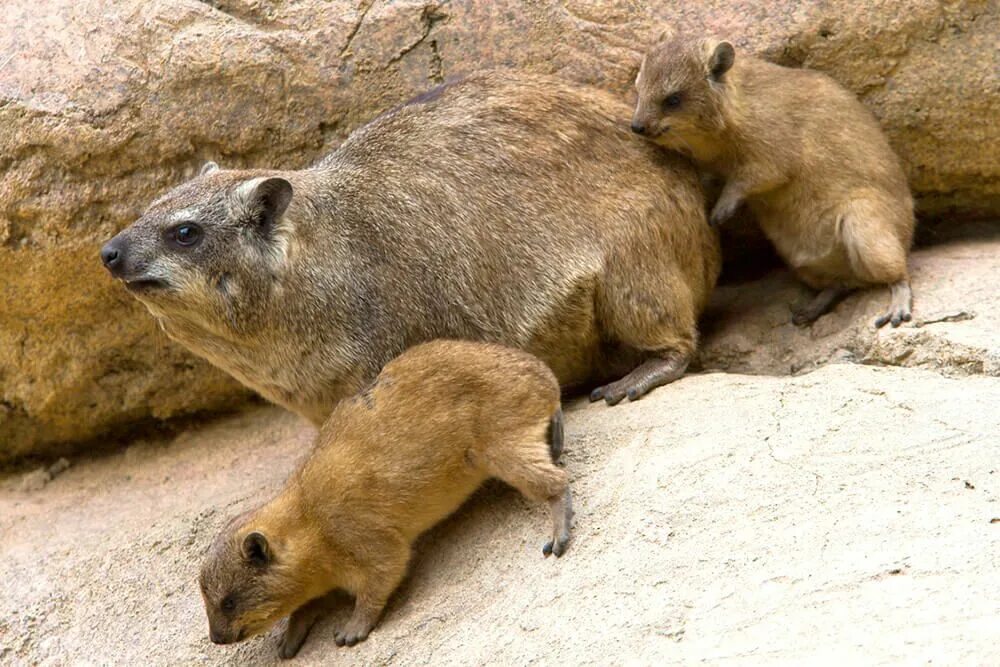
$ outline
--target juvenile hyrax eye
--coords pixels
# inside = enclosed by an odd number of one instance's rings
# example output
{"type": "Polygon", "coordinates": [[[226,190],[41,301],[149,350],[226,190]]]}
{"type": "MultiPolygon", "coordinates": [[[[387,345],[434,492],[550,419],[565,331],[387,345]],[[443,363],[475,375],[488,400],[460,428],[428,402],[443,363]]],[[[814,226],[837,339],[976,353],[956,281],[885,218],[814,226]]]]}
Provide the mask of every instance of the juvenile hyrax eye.
{"type": "Polygon", "coordinates": [[[680,106],[682,101],[682,97],[681,93],[677,92],[670,95],[664,98],[662,105],[665,109],[674,109],[680,106]]]}
{"type": "Polygon", "coordinates": [[[198,225],[191,223],[184,223],[173,228],[168,234],[168,238],[176,244],[180,246],[189,247],[196,245],[202,238],[202,230],[198,225]]]}
{"type": "Polygon", "coordinates": [[[220,605],[223,612],[230,613],[235,610],[235,598],[231,595],[227,595],[222,601],[220,605]]]}

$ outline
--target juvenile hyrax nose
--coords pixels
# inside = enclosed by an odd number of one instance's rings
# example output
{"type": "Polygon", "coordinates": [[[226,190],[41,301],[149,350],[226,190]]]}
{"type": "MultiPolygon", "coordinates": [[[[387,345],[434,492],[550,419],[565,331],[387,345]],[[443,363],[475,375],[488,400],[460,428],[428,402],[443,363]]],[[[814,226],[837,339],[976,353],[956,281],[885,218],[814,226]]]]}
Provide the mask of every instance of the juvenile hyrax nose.
{"type": "Polygon", "coordinates": [[[645,134],[645,127],[641,124],[634,121],[631,124],[631,129],[634,133],[639,134],[645,134]]]}
{"type": "Polygon", "coordinates": [[[104,265],[113,275],[117,275],[120,271],[123,263],[123,253],[114,240],[105,244],[101,251],[101,258],[104,265]]]}

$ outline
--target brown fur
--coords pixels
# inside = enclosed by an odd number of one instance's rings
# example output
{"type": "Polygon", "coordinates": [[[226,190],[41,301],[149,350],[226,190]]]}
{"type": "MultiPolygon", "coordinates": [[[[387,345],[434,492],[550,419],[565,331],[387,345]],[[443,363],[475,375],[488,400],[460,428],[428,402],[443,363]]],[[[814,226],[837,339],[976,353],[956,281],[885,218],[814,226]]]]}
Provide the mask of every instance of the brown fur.
{"type": "Polygon", "coordinates": [[[562,443],[558,380],[541,361],[523,352],[492,344],[436,340],[413,348],[388,364],[367,390],[337,405],[320,432],[313,453],[272,501],[232,522],[215,540],[199,578],[214,642],[231,643],[264,631],[283,616],[292,615],[280,648],[283,657],[294,656],[320,611],[316,600],[336,588],[356,596],[354,614],[336,634],[338,644],[352,644],[365,638],[381,614],[384,605],[405,574],[414,539],[457,509],[488,477],[500,478],[536,502],[548,502],[552,516],[552,536],[542,552],[562,555],[569,538],[570,498],[566,473],[553,462],[554,449],[562,443]],[[234,606],[224,611],[221,605],[228,597],[234,606]]]}
{"type": "Polygon", "coordinates": [[[781,256],[809,286],[824,290],[813,303],[795,315],[798,323],[813,321],[848,289],[875,284],[892,286],[892,304],[876,325],[910,320],[910,293],[906,263],[914,228],[913,202],[903,170],[872,113],[849,92],[828,77],[815,71],[785,68],[736,52],[728,42],[671,38],[655,44],[644,57],[636,83],[638,100],[633,119],[633,129],[672,149],[688,154],[703,166],[727,179],[710,218],[714,225],[723,222],[746,201],[781,256]]]}
{"type": "Polygon", "coordinates": [[[153,203],[143,217],[108,243],[125,256],[112,272],[125,281],[171,336],[263,395],[321,424],[335,403],[367,383],[385,363],[411,345],[437,338],[486,340],[528,350],[550,364],[563,386],[579,387],[613,379],[649,361],[642,371],[595,393],[613,402],[678,377],[697,346],[697,320],[715,283],[720,263],[717,235],[705,224],[703,196],[692,165],[633,136],[622,124],[629,110],[611,95],[572,87],[555,79],[510,73],[474,75],[387,113],[356,132],[320,164],[301,171],[229,171],[212,168],[153,203]],[[179,248],[170,234],[186,220],[201,225],[204,239],[195,247],[179,248]]]}

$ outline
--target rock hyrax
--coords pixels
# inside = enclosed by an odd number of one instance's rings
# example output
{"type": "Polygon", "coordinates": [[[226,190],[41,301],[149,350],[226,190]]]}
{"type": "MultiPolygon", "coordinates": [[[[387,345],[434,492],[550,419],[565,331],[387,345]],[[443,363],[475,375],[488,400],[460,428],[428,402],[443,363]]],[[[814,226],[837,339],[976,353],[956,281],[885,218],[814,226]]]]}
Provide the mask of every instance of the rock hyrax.
{"type": "Polygon", "coordinates": [[[632,121],[632,130],[691,156],[701,165],[725,178],[725,185],[709,219],[716,225],[728,219],[745,200],[779,253],[804,282],[820,291],[810,304],[794,313],[796,324],[813,322],[851,289],[874,284],[890,285],[891,305],[874,323],[879,327],[911,320],[911,297],[906,260],[914,231],[913,203],[904,172],[873,115],[853,95],[824,74],[811,70],[786,68],[736,52],[728,41],[670,38],[655,44],[644,57],[636,82],[638,101],[632,121]]]}
{"type": "Polygon", "coordinates": [[[273,500],[231,522],[215,540],[199,577],[213,642],[227,644],[261,633],[287,615],[291,620],[278,648],[282,657],[295,656],[322,608],[321,597],[338,588],[355,596],[353,615],[335,634],[335,643],[352,645],[366,638],[407,569],[412,544],[419,535],[453,512],[488,478],[500,478],[532,500],[548,503],[552,518],[551,536],[542,553],[562,555],[568,543],[572,511],[566,472],[553,463],[563,447],[559,384],[543,362],[519,350],[486,343],[435,341],[412,348],[388,364],[371,385],[360,394],[337,405],[322,428],[312,454],[273,500]]]}
{"type": "Polygon", "coordinates": [[[631,134],[626,125],[629,109],[611,95],[570,86],[554,78],[491,72],[446,85],[387,113],[353,133],[336,151],[311,168],[297,171],[222,170],[209,163],[198,177],[167,193],[101,250],[105,264],[150,310],[167,334],[268,398],[321,424],[336,402],[370,381],[384,364],[410,346],[436,338],[483,340],[528,350],[547,362],[564,386],[583,387],[614,380],[593,393],[612,404],[682,376],[697,343],[696,323],[715,283],[720,264],[717,234],[706,225],[703,196],[693,164],[631,134]]]}

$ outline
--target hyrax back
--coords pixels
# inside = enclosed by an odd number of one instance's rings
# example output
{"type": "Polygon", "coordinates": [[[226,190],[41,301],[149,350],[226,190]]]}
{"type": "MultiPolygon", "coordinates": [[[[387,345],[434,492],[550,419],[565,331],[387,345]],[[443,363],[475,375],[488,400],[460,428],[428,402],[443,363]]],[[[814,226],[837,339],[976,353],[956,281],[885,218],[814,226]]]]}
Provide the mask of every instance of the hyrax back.
{"type": "Polygon", "coordinates": [[[798,324],[815,320],[849,289],[874,284],[891,285],[891,307],[876,322],[877,327],[891,321],[894,327],[911,318],[911,298],[906,264],[914,227],[913,203],[904,173],[875,118],[865,106],[832,79],[815,71],[785,68],[740,53],[725,41],[675,38],[658,42],[646,54],[636,81],[638,101],[633,118],[633,130],[695,158],[700,164],[724,176],[727,182],[710,218],[713,224],[721,223],[746,201],[783,258],[809,286],[823,290],[810,305],[795,315],[798,324]]]}
{"type": "Polygon", "coordinates": [[[629,109],[610,95],[576,88],[551,78],[497,72],[477,75],[439,89],[382,116],[352,134],[338,150],[313,167],[299,171],[228,171],[209,166],[201,175],[154,202],[142,218],[105,246],[105,262],[161,323],[166,333],[267,397],[321,424],[337,401],[369,382],[384,364],[411,345],[437,338],[493,341],[531,352],[550,365],[563,386],[586,386],[629,375],[596,394],[614,402],[680,376],[696,345],[697,321],[717,277],[720,262],[717,236],[705,223],[702,192],[692,165],[647,143],[621,127],[629,109]]]}
{"type": "Polygon", "coordinates": [[[311,456],[289,480],[278,496],[257,510],[237,518],[217,538],[202,569],[200,580],[213,642],[231,644],[264,631],[280,618],[292,615],[280,647],[283,658],[296,654],[321,609],[316,599],[337,588],[355,595],[354,614],[336,634],[337,644],[352,644],[365,638],[378,619],[387,600],[405,574],[413,541],[423,532],[456,510],[486,478],[496,477],[512,485],[532,500],[549,503],[553,532],[542,552],[561,556],[568,542],[572,511],[566,473],[554,464],[553,449],[561,447],[562,429],[558,380],[541,361],[523,352],[492,344],[437,340],[412,348],[388,364],[367,389],[336,407],[321,430],[311,456]]]}

